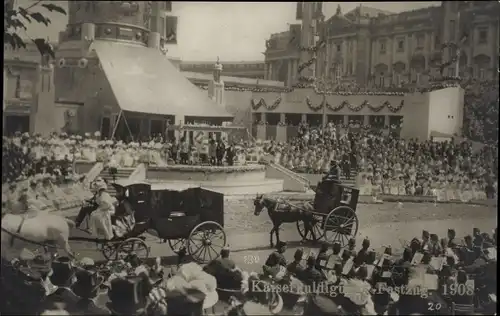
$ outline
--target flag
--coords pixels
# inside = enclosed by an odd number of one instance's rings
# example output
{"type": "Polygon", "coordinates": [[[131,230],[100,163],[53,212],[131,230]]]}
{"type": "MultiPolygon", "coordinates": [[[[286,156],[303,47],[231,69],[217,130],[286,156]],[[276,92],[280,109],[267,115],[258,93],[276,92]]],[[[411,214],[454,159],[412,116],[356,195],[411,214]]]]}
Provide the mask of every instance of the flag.
{"type": "Polygon", "coordinates": [[[318,19],[322,17],[323,16],[322,7],[322,2],[314,2],[313,5],[313,10],[314,8],[313,14],[313,18],[317,18],[318,19]]]}
{"type": "Polygon", "coordinates": [[[290,34],[289,45],[299,45],[300,41],[301,28],[301,24],[291,24],[289,34],[290,34]]]}
{"type": "Polygon", "coordinates": [[[303,8],[304,2],[297,2],[296,15],[296,20],[301,20],[303,16],[303,8]]]}

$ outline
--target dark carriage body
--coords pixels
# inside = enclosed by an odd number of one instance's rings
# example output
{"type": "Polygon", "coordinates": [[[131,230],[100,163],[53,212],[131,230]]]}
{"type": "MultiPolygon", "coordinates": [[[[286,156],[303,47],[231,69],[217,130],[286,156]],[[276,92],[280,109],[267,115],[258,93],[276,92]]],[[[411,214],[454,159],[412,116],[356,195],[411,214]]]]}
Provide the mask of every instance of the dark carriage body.
{"type": "Polygon", "coordinates": [[[347,218],[351,218],[356,211],[359,197],[359,189],[344,185],[335,180],[325,179],[318,183],[313,204],[315,212],[324,215],[322,225],[321,225],[324,230],[338,230],[337,225],[346,224],[339,232],[345,235],[348,234],[352,234],[353,224],[358,224],[345,219],[347,218]]]}
{"type": "Polygon", "coordinates": [[[319,182],[317,188],[313,204],[315,212],[327,215],[334,209],[340,206],[347,206],[356,212],[359,195],[359,190],[355,188],[344,185],[334,180],[324,180],[319,182]]]}
{"type": "Polygon", "coordinates": [[[150,220],[151,228],[157,232],[159,238],[164,239],[171,239],[186,238],[195,226],[203,222],[212,221],[224,227],[224,195],[220,193],[197,187],[181,185],[150,184],[143,182],[133,182],[121,181],[115,185],[125,187],[128,192],[128,198],[135,210],[135,217],[138,222],[143,221],[150,220]]]}

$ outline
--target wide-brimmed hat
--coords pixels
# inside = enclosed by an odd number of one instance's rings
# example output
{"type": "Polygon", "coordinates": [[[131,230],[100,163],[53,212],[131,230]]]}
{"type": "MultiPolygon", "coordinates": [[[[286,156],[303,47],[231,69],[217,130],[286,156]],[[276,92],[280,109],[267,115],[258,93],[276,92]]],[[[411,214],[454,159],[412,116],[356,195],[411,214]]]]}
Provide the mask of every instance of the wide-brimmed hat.
{"type": "Polygon", "coordinates": [[[83,298],[93,298],[97,296],[100,287],[103,283],[105,281],[103,277],[98,274],[97,270],[92,267],[87,268],[79,270],[76,274],[76,281],[73,286],[74,293],[83,298]]]}
{"type": "Polygon", "coordinates": [[[52,264],[52,270],[53,272],[50,278],[53,285],[60,286],[69,286],[73,283],[73,279],[75,275],[75,268],[73,267],[71,259],[67,257],[58,257],[52,264]]]}
{"type": "Polygon", "coordinates": [[[142,277],[128,277],[124,278],[117,278],[112,280],[108,294],[110,301],[107,306],[113,314],[124,315],[134,315],[141,314],[145,309],[147,301],[147,293],[143,293],[145,279],[142,277]]]}

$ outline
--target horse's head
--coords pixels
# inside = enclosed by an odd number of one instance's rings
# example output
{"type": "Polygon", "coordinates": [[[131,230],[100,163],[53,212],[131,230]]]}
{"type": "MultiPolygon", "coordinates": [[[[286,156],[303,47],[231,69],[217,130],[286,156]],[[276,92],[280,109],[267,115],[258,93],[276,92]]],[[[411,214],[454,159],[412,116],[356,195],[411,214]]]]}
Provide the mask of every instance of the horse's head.
{"type": "Polygon", "coordinates": [[[257,194],[253,202],[254,206],[254,215],[258,216],[261,213],[265,206],[265,200],[262,194],[260,195],[257,194]]]}

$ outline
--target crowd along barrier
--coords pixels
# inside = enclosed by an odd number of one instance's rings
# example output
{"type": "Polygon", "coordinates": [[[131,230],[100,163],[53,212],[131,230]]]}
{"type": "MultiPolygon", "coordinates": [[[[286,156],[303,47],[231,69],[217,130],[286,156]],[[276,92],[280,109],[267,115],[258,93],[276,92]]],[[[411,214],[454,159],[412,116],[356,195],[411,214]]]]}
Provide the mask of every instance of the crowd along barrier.
{"type": "MultiPolygon", "coordinates": [[[[431,189],[433,199],[438,202],[469,202],[475,200],[486,200],[487,198],[485,191],[471,190],[466,190],[449,187],[436,189],[431,189]]],[[[407,193],[403,181],[397,181],[388,186],[380,185],[369,183],[362,183],[358,180],[358,187],[360,191],[360,195],[371,196],[413,196],[417,197],[422,195],[412,195],[407,193]]]]}

